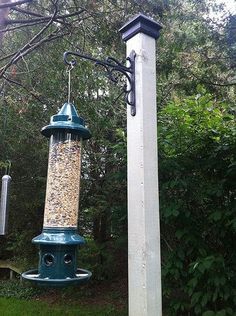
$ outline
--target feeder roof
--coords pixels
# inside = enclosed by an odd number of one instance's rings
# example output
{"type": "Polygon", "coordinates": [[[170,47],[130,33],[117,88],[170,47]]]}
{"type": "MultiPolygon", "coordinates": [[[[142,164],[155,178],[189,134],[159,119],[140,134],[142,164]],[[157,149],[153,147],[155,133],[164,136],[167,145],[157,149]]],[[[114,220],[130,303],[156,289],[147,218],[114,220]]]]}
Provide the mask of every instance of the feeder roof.
{"type": "Polygon", "coordinates": [[[50,122],[50,124],[42,128],[41,132],[44,136],[49,137],[55,132],[62,131],[67,131],[71,133],[76,134],[82,137],[83,140],[89,139],[91,136],[90,130],[85,127],[85,123],[83,119],[78,114],[76,110],[74,105],[71,103],[65,103],[57,114],[52,116],[50,122]]]}

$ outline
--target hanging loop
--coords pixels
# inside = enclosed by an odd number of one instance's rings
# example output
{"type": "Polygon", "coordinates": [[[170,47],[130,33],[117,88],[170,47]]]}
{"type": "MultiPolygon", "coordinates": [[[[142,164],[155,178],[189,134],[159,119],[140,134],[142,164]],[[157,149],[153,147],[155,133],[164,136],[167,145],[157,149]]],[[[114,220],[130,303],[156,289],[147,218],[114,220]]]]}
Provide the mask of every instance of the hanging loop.
{"type": "Polygon", "coordinates": [[[66,71],[68,74],[68,96],[67,101],[68,105],[70,103],[71,91],[71,72],[75,65],[76,64],[72,61],[71,61],[68,66],[67,70],[66,71]]]}
{"type": "Polygon", "coordinates": [[[11,163],[11,161],[9,160],[7,160],[5,166],[5,173],[6,175],[10,175],[11,163]]]}

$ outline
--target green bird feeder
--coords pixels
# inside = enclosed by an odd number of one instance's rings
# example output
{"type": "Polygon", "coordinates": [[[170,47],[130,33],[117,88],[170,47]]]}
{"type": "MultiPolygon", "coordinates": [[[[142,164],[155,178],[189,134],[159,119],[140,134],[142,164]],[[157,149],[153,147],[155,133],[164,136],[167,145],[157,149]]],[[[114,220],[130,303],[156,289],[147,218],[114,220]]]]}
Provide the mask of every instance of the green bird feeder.
{"type": "Polygon", "coordinates": [[[82,284],[87,282],[91,276],[91,272],[83,269],[77,268],[77,258],[76,254],[78,245],[84,244],[84,240],[77,232],[80,178],[81,164],[82,141],[91,138],[90,131],[85,127],[84,120],[78,116],[77,112],[73,104],[69,103],[65,103],[58,114],[51,117],[50,124],[44,127],[41,132],[45,136],[50,139],[47,184],[44,217],[43,230],[41,234],[31,241],[39,246],[39,261],[38,270],[31,270],[23,273],[22,276],[26,280],[34,282],[40,285],[51,286],[64,286],[74,284],[82,284]]]}

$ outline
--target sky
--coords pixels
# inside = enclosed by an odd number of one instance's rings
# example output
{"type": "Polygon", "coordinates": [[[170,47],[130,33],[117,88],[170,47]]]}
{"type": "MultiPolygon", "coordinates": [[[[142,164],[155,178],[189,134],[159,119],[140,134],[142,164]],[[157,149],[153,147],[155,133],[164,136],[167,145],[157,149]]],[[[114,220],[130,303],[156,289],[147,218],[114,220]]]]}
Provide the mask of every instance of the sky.
{"type": "Polygon", "coordinates": [[[215,21],[225,23],[226,20],[229,15],[236,15],[236,0],[208,0],[209,4],[218,4],[216,5],[224,4],[224,11],[215,10],[217,11],[210,10],[209,15],[210,18],[215,21]]]}
{"type": "Polygon", "coordinates": [[[229,13],[234,14],[236,14],[236,0],[216,0],[214,1],[218,4],[224,3],[225,4],[225,8],[228,12],[229,10],[229,13]]]}

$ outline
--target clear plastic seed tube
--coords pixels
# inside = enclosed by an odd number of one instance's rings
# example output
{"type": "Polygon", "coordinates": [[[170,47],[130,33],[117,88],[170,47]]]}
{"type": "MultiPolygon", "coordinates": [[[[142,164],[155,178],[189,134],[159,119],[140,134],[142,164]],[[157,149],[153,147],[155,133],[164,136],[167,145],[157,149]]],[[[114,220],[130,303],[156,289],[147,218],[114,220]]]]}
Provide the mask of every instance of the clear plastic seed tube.
{"type": "Polygon", "coordinates": [[[81,160],[81,149],[82,142],[78,135],[64,132],[58,132],[50,136],[50,142],[48,168],[47,183],[44,217],[44,228],[70,228],[68,227],[76,228],[78,219],[79,192],[80,182],[81,160]]]}

